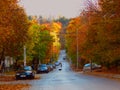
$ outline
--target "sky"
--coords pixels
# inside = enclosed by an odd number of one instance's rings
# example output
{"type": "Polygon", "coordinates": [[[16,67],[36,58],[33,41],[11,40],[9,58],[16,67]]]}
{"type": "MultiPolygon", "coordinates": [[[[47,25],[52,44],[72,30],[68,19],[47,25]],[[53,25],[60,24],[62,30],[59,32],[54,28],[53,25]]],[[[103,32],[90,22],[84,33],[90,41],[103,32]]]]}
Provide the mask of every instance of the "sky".
{"type": "Polygon", "coordinates": [[[46,17],[51,17],[56,18],[60,16],[65,16],[67,18],[73,18],[77,16],[79,16],[80,13],[83,9],[85,7],[84,2],[86,0],[21,0],[19,4],[24,8],[28,16],[29,15],[34,15],[46,17]]]}

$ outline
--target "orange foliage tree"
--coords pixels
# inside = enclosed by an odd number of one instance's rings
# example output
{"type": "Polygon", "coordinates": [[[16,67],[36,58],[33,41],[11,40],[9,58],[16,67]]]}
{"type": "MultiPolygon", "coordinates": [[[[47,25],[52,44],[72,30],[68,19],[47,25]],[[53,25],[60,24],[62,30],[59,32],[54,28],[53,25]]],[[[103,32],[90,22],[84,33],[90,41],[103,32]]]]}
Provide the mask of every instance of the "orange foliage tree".
{"type": "MultiPolygon", "coordinates": [[[[81,17],[77,17],[75,18],[70,20],[70,21],[67,27],[66,40],[66,42],[67,52],[69,56],[72,60],[73,63],[76,67],[77,55],[77,50],[78,48],[78,53],[79,57],[78,55],[79,59],[79,62],[81,62],[81,56],[84,57],[82,56],[83,46],[86,40],[87,29],[87,25],[82,24],[82,18],[81,17]],[[77,45],[78,43],[78,47],[77,49],[77,45]]],[[[79,66],[81,66],[80,63],[79,66]]]]}
{"type": "Polygon", "coordinates": [[[20,55],[21,51],[21,50],[23,47],[24,42],[27,40],[27,32],[29,24],[27,20],[27,17],[22,7],[20,7],[17,3],[19,2],[16,0],[1,0],[0,3],[1,3],[0,10],[0,60],[3,60],[6,55],[10,56],[15,57],[19,55],[20,55]]]}
{"type": "MultiPolygon", "coordinates": [[[[99,63],[108,68],[114,67],[118,69],[120,64],[120,55],[119,57],[120,51],[120,36],[119,38],[120,32],[120,12],[118,9],[120,6],[120,1],[118,0],[99,0],[99,2],[96,7],[96,5],[89,1],[88,3],[87,10],[85,10],[80,14],[80,18],[79,23],[75,23],[75,19],[79,18],[77,17],[73,20],[71,20],[67,28],[67,31],[75,32],[78,28],[78,32],[79,33],[79,31],[86,32],[83,34],[79,34],[78,33],[79,47],[79,57],[84,57],[87,61],[88,62],[92,61],[98,63],[99,63]],[[79,38],[81,37],[82,39],[79,38]],[[99,3],[99,7],[98,5],[99,3]],[[81,42],[82,40],[82,44],[81,42]]],[[[67,35],[67,48],[69,56],[72,57],[73,57],[74,54],[74,58],[71,59],[77,60],[75,59],[76,45],[76,34],[69,34],[71,35],[67,35]]]]}

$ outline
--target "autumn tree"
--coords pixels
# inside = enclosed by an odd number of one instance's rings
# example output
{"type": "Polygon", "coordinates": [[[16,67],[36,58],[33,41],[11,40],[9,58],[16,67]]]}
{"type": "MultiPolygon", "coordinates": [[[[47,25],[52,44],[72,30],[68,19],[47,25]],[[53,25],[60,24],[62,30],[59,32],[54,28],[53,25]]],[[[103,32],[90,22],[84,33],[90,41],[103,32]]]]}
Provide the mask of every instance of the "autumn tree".
{"type": "MultiPolygon", "coordinates": [[[[75,18],[70,20],[70,21],[67,27],[66,36],[66,46],[68,55],[71,59],[73,64],[76,66],[77,58],[77,51],[78,53],[78,59],[79,63],[83,61],[81,61],[82,59],[80,58],[84,56],[82,55],[83,47],[83,46],[86,40],[87,29],[87,25],[83,23],[82,18],[83,17],[77,17],[75,18]]],[[[79,64],[80,68],[84,63],[84,62],[81,64],[79,64]]]]}
{"type": "MultiPolygon", "coordinates": [[[[70,21],[70,22],[67,28],[67,31],[72,33],[72,29],[74,33],[77,28],[79,33],[79,31],[85,31],[84,35],[80,34],[78,36],[79,39],[80,35],[82,39],[83,37],[83,40],[82,45],[80,39],[77,40],[79,40],[79,57],[84,58],[88,62],[92,61],[98,63],[102,64],[105,67],[109,68],[114,67],[113,70],[114,68],[118,69],[120,64],[120,55],[119,57],[120,51],[120,42],[119,44],[120,38],[119,39],[120,31],[120,12],[118,9],[120,6],[120,1],[116,0],[99,0],[99,3],[96,4],[92,2],[89,0],[87,6],[86,10],[85,10],[80,14],[80,18],[79,23],[75,23],[75,19],[70,21]]],[[[71,57],[76,57],[75,54],[76,51],[75,50],[76,45],[73,44],[76,44],[76,35],[72,34],[69,35],[67,35],[67,45],[68,55],[71,57]]],[[[72,58],[73,60],[76,58],[72,58]]],[[[76,18],[77,20],[77,17],[76,18]]]]}
{"type": "Polygon", "coordinates": [[[27,34],[28,26],[29,26],[26,14],[24,11],[24,9],[18,5],[18,1],[16,0],[1,0],[0,3],[0,60],[3,60],[5,56],[9,56],[16,57],[21,54],[21,49],[22,49],[24,44],[27,39],[27,34]]]}
{"type": "MultiPolygon", "coordinates": [[[[28,34],[28,35],[30,39],[28,40],[26,44],[27,50],[27,60],[30,60],[32,61],[34,59],[38,60],[36,61],[40,63],[44,63],[46,62],[45,59],[48,58],[46,59],[50,58],[50,52],[51,52],[50,50],[52,45],[53,39],[51,35],[50,36],[50,31],[48,27],[45,27],[47,26],[43,24],[41,25],[37,24],[39,23],[33,23],[35,24],[32,23],[29,29],[28,34]]],[[[27,61],[29,62],[31,61],[29,61],[27,61]]]]}
{"type": "Polygon", "coordinates": [[[58,58],[59,53],[61,46],[59,40],[60,40],[59,35],[60,37],[60,32],[62,28],[62,24],[60,22],[56,22],[52,21],[49,25],[50,25],[50,31],[51,29],[50,34],[51,35],[52,35],[54,42],[53,40],[52,53],[52,59],[57,60],[58,58]]]}
{"type": "Polygon", "coordinates": [[[120,40],[119,37],[120,34],[119,29],[120,15],[118,10],[119,4],[120,6],[119,1],[115,0],[100,0],[100,4],[99,8],[98,8],[94,6],[90,6],[95,4],[90,4],[86,13],[88,16],[88,20],[87,18],[89,29],[88,27],[88,32],[86,44],[85,45],[86,57],[90,57],[88,58],[92,60],[92,61],[100,63],[104,66],[108,68],[113,67],[118,67],[120,61],[119,60],[119,50],[120,52],[119,41],[120,40]]]}
{"type": "Polygon", "coordinates": [[[108,67],[114,66],[115,68],[119,68],[118,67],[120,64],[120,56],[119,58],[120,50],[120,46],[119,48],[120,44],[120,39],[119,34],[120,36],[120,29],[119,31],[120,27],[120,13],[119,9],[120,5],[120,1],[118,0],[111,0],[107,1],[109,0],[103,0],[105,1],[100,0],[100,4],[101,8],[102,12],[101,10],[104,20],[103,20],[105,27],[104,25],[105,39],[107,43],[107,47],[106,45],[107,48],[106,59],[108,63],[106,64],[110,66],[108,67]]]}

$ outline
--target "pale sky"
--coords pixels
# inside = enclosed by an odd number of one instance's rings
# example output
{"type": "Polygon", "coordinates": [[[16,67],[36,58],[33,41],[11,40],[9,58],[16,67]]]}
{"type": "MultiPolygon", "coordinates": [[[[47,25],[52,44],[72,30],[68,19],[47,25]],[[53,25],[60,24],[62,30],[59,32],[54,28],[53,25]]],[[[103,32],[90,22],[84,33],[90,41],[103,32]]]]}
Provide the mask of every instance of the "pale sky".
{"type": "Polygon", "coordinates": [[[86,0],[21,0],[20,3],[21,7],[22,5],[25,10],[28,16],[29,15],[35,15],[40,16],[40,15],[44,17],[55,17],[55,18],[59,16],[65,16],[67,18],[72,18],[78,16],[79,16],[80,13],[85,6],[84,5],[84,1],[86,0]]]}

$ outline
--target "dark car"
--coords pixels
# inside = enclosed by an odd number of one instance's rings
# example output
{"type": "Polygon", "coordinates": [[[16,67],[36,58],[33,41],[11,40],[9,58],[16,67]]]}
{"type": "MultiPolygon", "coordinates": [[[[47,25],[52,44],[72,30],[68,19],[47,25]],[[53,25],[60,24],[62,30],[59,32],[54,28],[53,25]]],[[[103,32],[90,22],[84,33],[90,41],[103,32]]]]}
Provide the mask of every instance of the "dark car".
{"type": "Polygon", "coordinates": [[[21,79],[34,79],[35,77],[35,73],[32,68],[31,66],[25,66],[20,68],[19,68],[17,72],[16,73],[15,78],[16,76],[16,80],[21,79]]]}
{"type": "Polygon", "coordinates": [[[54,63],[53,65],[53,69],[56,69],[56,65],[54,63]]]}
{"type": "Polygon", "coordinates": [[[47,64],[48,70],[51,71],[55,68],[54,67],[52,64],[47,64]]]}
{"type": "Polygon", "coordinates": [[[64,55],[63,60],[66,60],[66,57],[64,55]]]}
{"type": "Polygon", "coordinates": [[[48,73],[49,72],[48,68],[46,64],[41,64],[38,66],[37,73],[48,73]]]}

